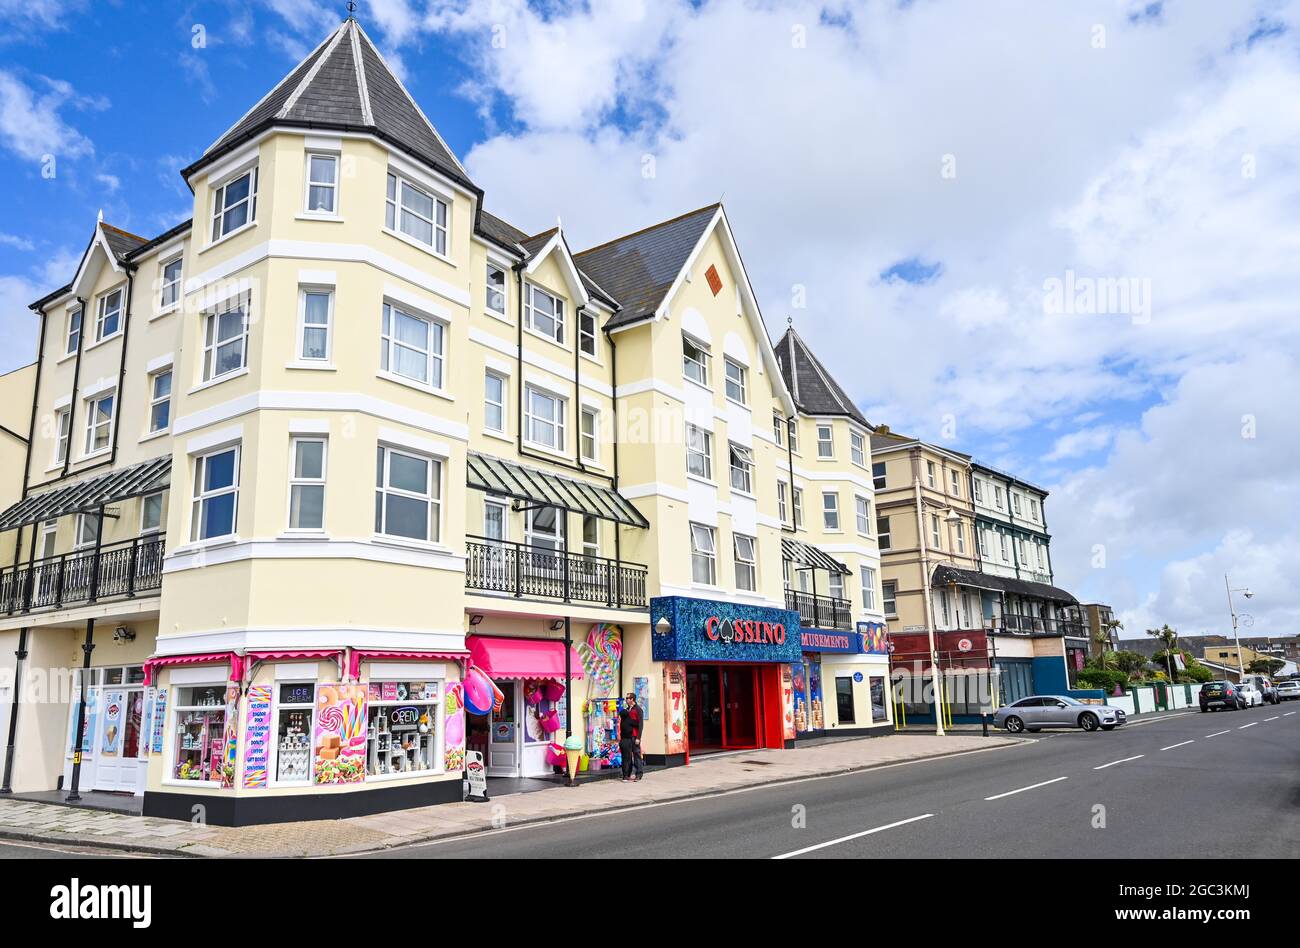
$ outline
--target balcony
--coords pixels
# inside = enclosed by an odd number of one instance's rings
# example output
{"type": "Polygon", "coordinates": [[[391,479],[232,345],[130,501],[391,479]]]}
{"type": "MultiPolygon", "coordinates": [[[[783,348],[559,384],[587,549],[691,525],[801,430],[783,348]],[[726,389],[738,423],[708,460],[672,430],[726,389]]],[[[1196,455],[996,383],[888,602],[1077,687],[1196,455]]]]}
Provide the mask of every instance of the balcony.
{"type": "Polygon", "coordinates": [[[164,538],[154,535],[105,545],[98,550],[84,550],[58,555],[0,571],[0,614],[12,615],[17,613],[57,609],[72,605],[91,604],[108,598],[133,597],[139,594],[155,592],[161,588],[164,538]]]}
{"type": "Polygon", "coordinates": [[[802,627],[849,631],[853,629],[852,605],[849,600],[812,594],[793,589],[786,589],[786,608],[799,613],[802,627]]]}
{"type": "Polygon", "coordinates": [[[1070,620],[1046,619],[1028,616],[1008,614],[985,620],[990,630],[1020,634],[1056,635],[1080,637],[1087,637],[1086,626],[1079,620],[1070,620]]]}
{"type": "Polygon", "coordinates": [[[615,608],[647,608],[647,568],[643,565],[481,537],[471,537],[467,539],[466,588],[520,598],[600,605],[615,608]]]}

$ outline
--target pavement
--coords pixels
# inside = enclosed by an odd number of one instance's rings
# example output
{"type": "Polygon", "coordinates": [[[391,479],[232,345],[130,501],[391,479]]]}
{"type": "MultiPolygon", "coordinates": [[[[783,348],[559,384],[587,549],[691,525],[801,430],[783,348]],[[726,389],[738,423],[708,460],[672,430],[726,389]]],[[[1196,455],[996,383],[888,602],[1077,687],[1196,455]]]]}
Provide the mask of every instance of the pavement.
{"type": "Polygon", "coordinates": [[[756,750],[696,757],[689,766],[649,772],[639,784],[608,780],[497,797],[488,804],[453,803],[340,820],[285,823],[248,827],[224,827],[0,798],[0,844],[32,844],[56,850],[77,847],[160,856],[217,857],[240,856],[331,856],[392,851],[417,845],[562,820],[608,816],[637,807],[673,804],[803,779],[853,773],[962,755],[964,761],[983,756],[1001,756],[1027,742],[1021,738],[967,734],[936,737],[932,734],[892,733],[879,737],[829,741],[782,751],[756,750]]]}
{"type": "MultiPolygon", "coordinates": [[[[902,857],[1005,858],[1294,858],[1300,854],[1300,815],[1295,774],[1300,771],[1300,710],[1288,704],[1231,712],[1183,712],[1140,719],[1114,732],[1044,731],[1010,748],[901,766],[821,776],[679,802],[533,826],[509,826],[466,840],[450,839],[392,849],[384,856],[410,858],[622,858],[898,858],[902,857]]],[[[1022,877],[999,881],[1003,895],[1031,896],[1022,877]]]]}

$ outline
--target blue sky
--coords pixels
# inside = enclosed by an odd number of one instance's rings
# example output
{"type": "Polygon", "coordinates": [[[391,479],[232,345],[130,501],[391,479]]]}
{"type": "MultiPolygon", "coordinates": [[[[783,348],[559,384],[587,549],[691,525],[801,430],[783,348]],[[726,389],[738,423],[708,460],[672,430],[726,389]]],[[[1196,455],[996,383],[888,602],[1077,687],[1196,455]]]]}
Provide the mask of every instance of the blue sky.
{"type": "MultiPolygon", "coordinates": [[[[1300,16],[1290,0],[1210,4],[1105,0],[855,2],[851,0],[606,0],[368,0],[357,15],[487,195],[487,206],[524,230],[541,231],[561,218],[573,247],[588,246],[723,197],[770,327],[778,335],[789,318],[873,420],[960,449],[1053,489],[1047,509],[1059,582],[1085,598],[1111,601],[1135,633],[1166,621],[1192,632],[1223,630],[1222,573],[1256,589],[1254,631],[1300,632],[1300,538],[1280,512],[1300,508],[1300,419],[1286,407],[1300,399],[1295,220],[1300,212],[1300,16]],[[1099,305],[1052,309],[1052,285],[1107,286],[1132,291],[1118,312],[1099,305]]],[[[24,306],[69,278],[100,208],[111,223],[150,237],[189,215],[188,193],[178,174],[342,19],[343,2],[128,3],[123,0],[0,0],[0,12],[13,27],[0,52],[0,216],[0,371],[31,357],[36,323],[24,306]],[[43,155],[56,156],[56,176],[42,176],[43,155]]]]}

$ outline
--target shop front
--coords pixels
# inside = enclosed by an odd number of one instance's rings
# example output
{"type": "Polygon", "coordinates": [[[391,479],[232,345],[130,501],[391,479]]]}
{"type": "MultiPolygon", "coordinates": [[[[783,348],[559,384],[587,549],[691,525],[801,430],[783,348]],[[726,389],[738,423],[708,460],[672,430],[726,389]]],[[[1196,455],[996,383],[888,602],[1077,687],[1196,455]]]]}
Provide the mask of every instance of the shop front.
{"type": "Polygon", "coordinates": [[[659,597],[651,600],[652,655],[655,662],[680,663],[681,703],[687,742],[691,755],[714,750],[786,746],[795,736],[794,686],[790,666],[801,662],[799,615],[794,611],[686,597],[659,597]]]}
{"type": "Polygon", "coordinates": [[[863,735],[887,732],[894,722],[889,684],[889,647],[886,626],[882,623],[858,622],[856,632],[803,632],[803,645],[806,656],[811,649],[820,651],[820,666],[825,697],[823,704],[824,734],[863,735]]]}
{"type": "Polygon", "coordinates": [[[473,666],[493,681],[502,696],[490,714],[467,718],[467,748],[483,754],[489,777],[542,777],[554,774],[556,764],[551,745],[562,741],[569,726],[568,715],[571,704],[576,719],[583,709],[576,697],[565,693],[584,678],[583,662],[571,648],[567,669],[563,640],[471,635],[466,639],[473,666]]]}

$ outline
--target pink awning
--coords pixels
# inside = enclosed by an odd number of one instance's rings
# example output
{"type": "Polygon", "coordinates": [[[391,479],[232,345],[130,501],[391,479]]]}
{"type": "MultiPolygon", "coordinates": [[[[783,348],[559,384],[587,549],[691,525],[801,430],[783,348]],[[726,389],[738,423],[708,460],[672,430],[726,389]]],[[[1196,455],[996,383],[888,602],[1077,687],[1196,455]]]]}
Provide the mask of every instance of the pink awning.
{"type": "MultiPolygon", "coordinates": [[[[554,640],[524,639],[470,636],[467,642],[474,665],[494,680],[525,679],[565,681],[565,659],[563,642],[554,640]]],[[[578,680],[583,677],[582,665],[578,656],[570,649],[570,676],[578,680]]]]}
{"type": "Polygon", "coordinates": [[[230,681],[242,681],[243,657],[233,652],[217,652],[170,656],[147,659],[144,664],[144,686],[152,684],[154,669],[162,667],[230,663],[230,681]]]}
{"type": "Polygon", "coordinates": [[[471,654],[465,651],[394,651],[353,649],[350,655],[348,678],[355,681],[359,676],[360,665],[362,661],[389,660],[404,661],[463,660],[471,654]]]}

